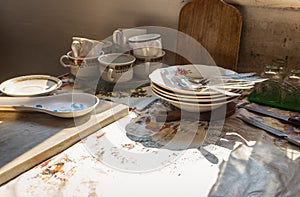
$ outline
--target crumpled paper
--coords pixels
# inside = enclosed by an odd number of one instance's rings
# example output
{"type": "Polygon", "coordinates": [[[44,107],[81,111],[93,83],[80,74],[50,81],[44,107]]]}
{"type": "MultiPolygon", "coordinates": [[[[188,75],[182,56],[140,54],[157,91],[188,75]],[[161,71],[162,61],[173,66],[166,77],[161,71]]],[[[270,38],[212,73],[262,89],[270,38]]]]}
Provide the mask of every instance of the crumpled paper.
{"type": "Polygon", "coordinates": [[[224,161],[220,166],[220,172],[217,180],[210,192],[209,196],[224,196],[228,197],[247,196],[266,196],[270,197],[275,196],[298,196],[300,192],[299,184],[300,170],[300,157],[294,159],[287,157],[287,152],[281,148],[276,146],[262,138],[258,141],[254,147],[249,147],[245,145],[241,145],[232,152],[227,162],[224,161]]]}

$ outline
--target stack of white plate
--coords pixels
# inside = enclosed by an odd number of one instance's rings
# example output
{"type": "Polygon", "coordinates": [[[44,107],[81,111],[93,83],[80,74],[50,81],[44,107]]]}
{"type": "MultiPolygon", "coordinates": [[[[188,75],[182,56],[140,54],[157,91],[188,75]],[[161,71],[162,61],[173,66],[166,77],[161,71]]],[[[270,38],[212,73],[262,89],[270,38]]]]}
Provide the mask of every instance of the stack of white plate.
{"type": "Polygon", "coordinates": [[[249,82],[248,85],[242,87],[237,85],[237,88],[234,88],[235,83],[230,89],[223,85],[223,89],[221,85],[224,84],[224,76],[232,76],[238,74],[231,70],[230,70],[215,66],[197,65],[182,65],[178,66],[173,66],[165,68],[158,69],[151,73],[149,76],[151,83],[152,92],[157,96],[169,102],[173,105],[184,110],[192,112],[200,112],[209,111],[217,108],[230,102],[239,97],[243,90],[252,88],[255,82],[249,82]],[[190,89],[182,87],[181,84],[178,84],[178,80],[174,80],[174,77],[179,77],[190,78],[195,79],[206,78],[210,80],[209,84],[205,86],[207,88],[195,89],[190,89]],[[218,88],[214,88],[216,84],[218,84],[218,88]]]}

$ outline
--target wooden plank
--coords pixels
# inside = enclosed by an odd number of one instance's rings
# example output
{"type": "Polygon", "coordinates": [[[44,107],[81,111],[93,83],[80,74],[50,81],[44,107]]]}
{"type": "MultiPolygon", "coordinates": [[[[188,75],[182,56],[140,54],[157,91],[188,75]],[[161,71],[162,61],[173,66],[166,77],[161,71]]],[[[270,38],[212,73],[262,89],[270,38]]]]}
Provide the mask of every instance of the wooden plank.
{"type": "Polygon", "coordinates": [[[298,0],[284,0],[286,1],[280,0],[262,0],[258,1],[252,0],[225,0],[226,3],[234,4],[244,6],[254,6],[263,7],[280,8],[290,8],[295,9],[295,8],[299,9],[300,7],[300,1],[298,0]]]}
{"type": "Polygon", "coordinates": [[[0,144],[1,160],[7,160],[11,159],[13,160],[1,167],[0,172],[0,185],[49,158],[64,150],[88,135],[124,116],[128,115],[128,106],[105,101],[101,101],[94,113],[75,119],[63,119],[40,113],[28,113],[6,112],[0,113],[0,144]],[[12,155],[15,156],[21,154],[15,158],[6,158],[12,155]]]}
{"type": "MultiPolygon", "coordinates": [[[[217,65],[228,69],[237,70],[237,65],[240,42],[240,39],[242,27],[242,18],[240,12],[234,7],[219,0],[195,0],[195,1],[188,3],[181,9],[178,26],[178,30],[192,37],[202,44],[211,55],[217,65]]],[[[183,48],[191,53],[195,51],[190,49],[190,45],[179,39],[177,46],[177,48],[183,48]]],[[[188,62],[182,58],[177,56],[176,60],[177,64],[183,64],[188,62]]],[[[199,62],[191,62],[195,64],[199,62]]]]}

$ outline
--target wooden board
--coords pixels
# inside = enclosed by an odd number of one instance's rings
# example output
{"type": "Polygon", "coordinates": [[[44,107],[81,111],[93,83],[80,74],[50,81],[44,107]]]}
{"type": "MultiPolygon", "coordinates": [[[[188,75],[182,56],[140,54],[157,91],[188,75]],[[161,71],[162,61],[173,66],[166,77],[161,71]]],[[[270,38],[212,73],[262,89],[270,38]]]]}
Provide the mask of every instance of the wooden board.
{"type": "Polygon", "coordinates": [[[0,112],[0,185],[49,158],[64,150],[88,135],[94,132],[120,118],[128,114],[128,107],[125,105],[112,103],[105,101],[101,101],[94,113],[93,112],[85,116],[74,119],[66,119],[54,117],[46,114],[38,113],[31,113],[25,112],[21,113],[13,112],[0,112]]]}
{"type": "Polygon", "coordinates": [[[239,5],[244,6],[253,6],[264,7],[268,8],[269,7],[278,8],[282,8],[299,9],[300,8],[300,4],[299,0],[290,0],[286,1],[278,0],[262,0],[258,1],[250,0],[225,0],[227,3],[239,5]]]}
{"type": "MultiPolygon", "coordinates": [[[[210,54],[217,65],[228,69],[237,70],[237,65],[240,42],[240,39],[242,27],[242,18],[238,10],[234,7],[225,3],[221,0],[195,0],[187,4],[181,9],[178,25],[178,30],[196,39],[210,54]]],[[[197,50],[191,50],[191,47],[189,43],[185,43],[185,39],[178,39],[177,50],[187,50],[191,53],[197,50]]],[[[184,64],[189,63],[183,58],[177,55],[176,60],[176,64],[184,64]]],[[[202,63],[200,62],[191,62],[194,63],[202,63]]]]}

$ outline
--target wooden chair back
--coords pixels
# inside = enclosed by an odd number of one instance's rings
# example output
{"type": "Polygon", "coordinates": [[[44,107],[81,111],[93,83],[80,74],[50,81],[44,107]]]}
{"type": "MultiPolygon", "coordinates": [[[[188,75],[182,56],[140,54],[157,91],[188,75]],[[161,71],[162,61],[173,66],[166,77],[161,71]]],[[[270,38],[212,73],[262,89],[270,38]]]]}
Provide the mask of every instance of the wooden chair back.
{"type": "MultiPolygon", "coordinates": [[[[217,65],[224,68],[235,70],[237,70],[238,55],[239,55],[240,38],[242,29],[242,18],[238,9],[220,0],[194,0],[183,7],[180,12],[178,27],[178,30],[190,36],[199,42],[209,53],[217,65]]],[[[186,59],[178,55],[176,57],[176,64],[184,64],[189,63],[186,59]]],[[[177,49],[185,45],[184,44],[180,38],[177,43],[177,49]]],[[[191,50],[191,53],[198,52],[191,50]]],[[[185,46],[185,48],[189,49],[185,46]]]]}

